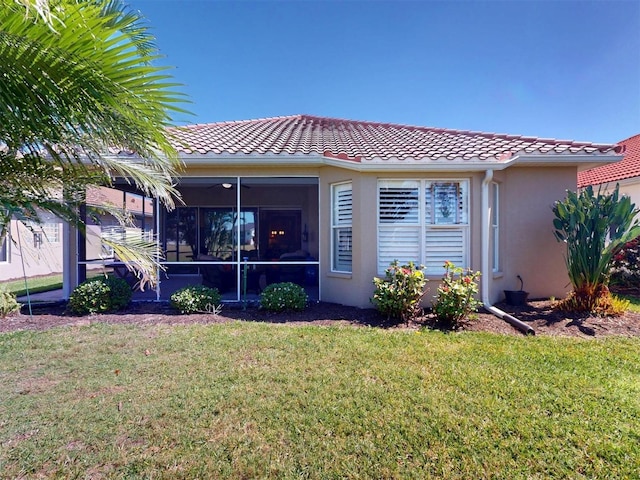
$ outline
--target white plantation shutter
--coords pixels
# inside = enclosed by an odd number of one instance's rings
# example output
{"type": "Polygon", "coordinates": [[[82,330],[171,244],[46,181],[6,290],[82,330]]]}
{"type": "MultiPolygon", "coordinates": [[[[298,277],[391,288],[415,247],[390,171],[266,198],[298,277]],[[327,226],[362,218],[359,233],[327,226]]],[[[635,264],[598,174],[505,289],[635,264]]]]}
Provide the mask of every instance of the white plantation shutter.
{"type": "Polygon", "coordinates": [[[411,261],[417,264],[422,263],[420,262],[421,254],[420,242],[421,230],[419,227],[380,227],[378,242],[379,247],[378,254],[378,271],[383,272],[394,260],[398,260],[400,265],[406,264],[411,261]]]}
{"type": "Polygon", "coordinates": [[[332,213],[332,270],[336,271],[351,272],[352,268],[352,187],[351,183],[344,183],[342,184],[332,185],[332,200],[333,204],[332,213]]]}
{"type": "Polygon", "coordinates": [[[425,237],[425,251],[426,259],[424,264],[427,268],[427,272],[434,274],[444,273],[443,265],[447,260],[457,266],[466,267],[466,231],[458,228],[431,228],[426,230],[425,237]]]}
{"type": "Polygon", "coordinates": [[[352,192],[351,185],[342,184],[334,187],[335,188],[334,219],[336,225],[352,225],[352,192]]]}
{"type": "Polygon", "coordinates": [[[468,218],[467,197],[467,182],[448,182],[434,181],[425,183],[425,265],[430,274],[440,274],[446,272],[443,266],[446,260],[460,267],[467,267],[467,241],[466,243],[468,218]]]}
{"type": "Polygon", "coordinates": [[[419,224],[420,220],[419,205],[420,207],[419,182],[413,181],[387,181],[379,184],[379,223],[384,224],[419,224]]]}
{"type": "Polygon", "coordinates": [[[378,270],[380,274],[395,260],[402,264],[412,261],[426,266],[428,274],[435,275],[444,273],[443,266],[446,260],[464,268],[468,263],[468,182],[464,180],[460,181],[429,181],[391,179],[378,181],[378,270]]]}
{"type": "Polygon", "coordinates": [[[411,261],[417,264],[420,263],[421,254],[420,243],[420,182],[408,180],[389,180],[379,182],[378,195],[379,232],[378,237],[378,271],[383,272],[395,259],[401,264],[405,264],[411,261]]]}

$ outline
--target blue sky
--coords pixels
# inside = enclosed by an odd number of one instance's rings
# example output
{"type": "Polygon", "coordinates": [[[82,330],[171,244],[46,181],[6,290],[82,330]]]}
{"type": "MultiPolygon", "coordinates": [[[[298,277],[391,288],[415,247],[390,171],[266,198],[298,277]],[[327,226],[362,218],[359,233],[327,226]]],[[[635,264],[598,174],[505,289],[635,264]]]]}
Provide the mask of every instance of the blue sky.
{"type": "Polygon", "coordinates": [[[176,124],[213,122],[301,114],[414,125],[612,143],[640,133],[640,4],[637,0],[615,1],[385,1],[306,1],[130,0],[129,4],[147,17],[163,57],[162,63],[173,66],[172,73],[192,102],[188,107],[195,115],[176,117],[176,124]]]}

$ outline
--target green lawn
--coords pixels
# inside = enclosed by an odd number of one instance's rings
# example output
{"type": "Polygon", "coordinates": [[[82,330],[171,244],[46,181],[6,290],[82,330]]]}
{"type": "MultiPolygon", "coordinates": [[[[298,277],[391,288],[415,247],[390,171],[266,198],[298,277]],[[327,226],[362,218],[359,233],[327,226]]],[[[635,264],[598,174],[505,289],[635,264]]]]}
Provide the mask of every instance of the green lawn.
{"type": "Polygon", "coordinates": [[[35,293],[63,288],[63,278],[62,274],[52,274],[45,276],[27,278],[27,282],[25,287],[25,280],[22,279],[3,282],[3,288],[17,296],[21,296],[26,295],[27,289],[27,285],[30,293],[35,293]]]}
{"type": "Polygon", "coordinates": [[[393,331],[370,328],[305,327],[239,322],[219,325],[151,326],[96,325],[0,335],[0,475],[4,478],[404,478],[636,478],[640,469],[640,339],[609,338],[601,340],[501,336],[488,334],[393,331]]]}
{"type": "MultiPolygon", "coordinates": [[[[23,279],[7,281],[2,283],[2,287],[4,288],[18,297],[26,295],[28,286],[29,292],[31,294],[59,289],[63,288],[63,278],[62,274],[52,274],[44,276],[34,277],[27,278],[27,283],[25,287],[25,280],[23,279]]],[[[87,271],[87,278],[103,275],[103,272],[99,270],[87,271]]]]}
{"type": "Polygon", "coordinates": [[[640,313],[640,298],[638,297],[633,296],[629,295],[617,295],[620,297],[630,301],[631,302],[628,310],[632,311],[633,312],[640,313]]]}

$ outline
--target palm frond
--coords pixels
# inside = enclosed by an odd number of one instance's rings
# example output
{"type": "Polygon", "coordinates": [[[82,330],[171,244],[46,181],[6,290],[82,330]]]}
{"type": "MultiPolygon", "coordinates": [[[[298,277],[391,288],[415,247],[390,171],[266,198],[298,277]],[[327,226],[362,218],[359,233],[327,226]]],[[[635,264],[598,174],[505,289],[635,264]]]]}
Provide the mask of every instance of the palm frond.
{"type": "MultiPolygon", "coordinates": [[[[179,196],[172,182],[181,166],[165,128],[171,124],[171,112],[183,112],[180,106],[186,99],[171,79],[167,67],[156,65],[160,55],[143,17],[119,0],[56,0],[54,9],[44,0],[0,0],[0,167],[0,207],[8,214],[21,218],[37,217],[40,210],[51,212],[83,229],[84,225],[77,207],[88,187],[110,184],[115,177],[125,177],[146,195],[158,198],[170,209],[179,196]],[[125,151],[128,155],[112,155],[113,150],[125,151]],[[24,7],[35,8],[36,15],[29,14],[24,7]]],[[[130,249],[119,245],[118,250],[144,275],[152,278],[158,256],[143,249],[130,249]]]]}

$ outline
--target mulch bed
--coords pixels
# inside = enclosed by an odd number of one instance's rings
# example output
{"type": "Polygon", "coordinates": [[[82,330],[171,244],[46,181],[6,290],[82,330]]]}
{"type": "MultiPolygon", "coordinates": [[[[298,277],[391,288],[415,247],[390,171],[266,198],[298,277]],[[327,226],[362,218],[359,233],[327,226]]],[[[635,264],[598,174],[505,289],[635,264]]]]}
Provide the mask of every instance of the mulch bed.
{"type": "MultiPolygon", "coordinates": [[[[374,309],[362,309],[323,302],[314,303],[301,312],[268,313],[254,306],[246,307],[225,305],[219,315],[203,314],[180,315],[166,303],[138,302],[117,313],[77,316],[67,313],[62,303],[34,307],[31,315],[24,306],[21,312],[0,320],[0,332],[9,332],[21,330],[43,330],[63,326],[80,326],[95,323],[147,325],[157,324],[180,325],[196,323],[209,324],[236,321],[262,322],[295,325],[336,325],[404,329],[415,329],[433,324],[433,317],[427,314],[416,322],[409,325],[390,323],[374,309]]],[[[496,304],[495,306],[531,326],[537,335],[547,335],[597,338],[611,335],[640,336],[640,314],[629,312],[619,317],[604,317],[570,314],[553,309],[550,300],[533,300],[522,306],[513,306],[505,304],[496,304]]],[[[500,334],[521,336],[525,335],[505,321],[481,309],[476,319],[463,326],[462,331],[486,331],[500,334]]]]}

